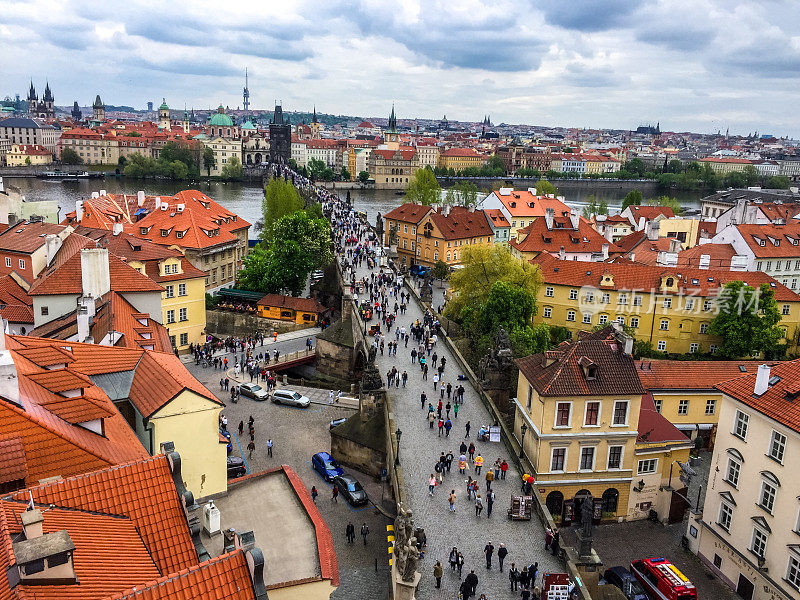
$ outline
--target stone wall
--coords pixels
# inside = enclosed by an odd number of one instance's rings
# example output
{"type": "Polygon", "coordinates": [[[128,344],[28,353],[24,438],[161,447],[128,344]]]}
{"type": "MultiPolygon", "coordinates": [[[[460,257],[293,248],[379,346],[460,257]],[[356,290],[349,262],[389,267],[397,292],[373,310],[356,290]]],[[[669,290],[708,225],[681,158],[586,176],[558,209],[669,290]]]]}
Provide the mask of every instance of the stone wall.
{"type": "Polygon", "coordinates": [[[276,330],[279,334],[309,328],[305,326],[285,321],[267,319],[254,314],[220,310],[206,310],[206,332],[221,338],[232,336],[248,336],[257,331],[270,336],[276,330]]]}
{"type": "Polygon", "coordinates": [[[331,454],[339,463],[358,470],[379,478],[386,462],[386,455],[382,452],[368,447],[336,434],[336,427],[331,433],[331,454]]]}

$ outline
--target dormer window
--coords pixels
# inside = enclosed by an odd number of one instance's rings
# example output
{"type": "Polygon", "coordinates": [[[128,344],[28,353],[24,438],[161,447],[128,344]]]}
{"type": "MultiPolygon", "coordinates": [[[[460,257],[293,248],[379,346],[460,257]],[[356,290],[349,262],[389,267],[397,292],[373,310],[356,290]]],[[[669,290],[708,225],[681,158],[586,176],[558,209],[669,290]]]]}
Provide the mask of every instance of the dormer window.
{"type": "Polygon", "coordinates": [[[148,228],[146,227],[140,227],[140,234],[145,235],[148,233],[148,228]]]}
{"type": "Polygon", "coordinates": [[[176,233],[176,237],[179,238],[179,239],[184,237],[185,232],[183,231],[177,231],[176,233]]]}
{"type": "Polygon", "coordinates": [[[167,237],[169,233],[169,230],[167,229],[161,229],[160,232],[161,237],[167,237]]]}

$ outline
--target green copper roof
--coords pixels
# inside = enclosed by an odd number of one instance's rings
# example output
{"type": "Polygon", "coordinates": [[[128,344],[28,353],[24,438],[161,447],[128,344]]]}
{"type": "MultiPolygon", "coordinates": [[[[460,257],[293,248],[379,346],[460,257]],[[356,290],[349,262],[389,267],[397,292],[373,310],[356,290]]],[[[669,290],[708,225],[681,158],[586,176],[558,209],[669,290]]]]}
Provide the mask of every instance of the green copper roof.
{"type": "Polygon", "coordinates": [[[253,121],[248,120],[248,121],[244,123],[241,127],[241,129],[246,130],[256,130],[256,126],[251,122],[253,121]]]}
{"type": "Polygon", "coordinates": [[[209,125],[216,126],[221,126],[225,127],[229,126],[233,126],[233,121],[231,117],[227,114],[218,112],[211,116],[209,121],[209,125]]]}
{"type": "Polygon", "coordinates": [[[162,103],[159,108],[159,110],[169,110],[169,108],[165,100],[165,98],[162,98],[162,103]]]}

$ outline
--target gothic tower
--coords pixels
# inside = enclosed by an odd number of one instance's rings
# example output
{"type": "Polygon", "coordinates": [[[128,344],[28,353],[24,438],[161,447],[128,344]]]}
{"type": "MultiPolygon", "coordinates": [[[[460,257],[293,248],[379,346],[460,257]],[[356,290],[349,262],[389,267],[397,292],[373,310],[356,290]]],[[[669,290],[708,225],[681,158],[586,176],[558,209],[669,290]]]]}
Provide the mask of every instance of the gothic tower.
{"type": "Polygon", "coordinates": [[[105,109],[104,105],[101,100],[99,94],[98,94],[93,105],[93,121],[105,121],[105,109]]]}
{"type": "Polygon", "coordinates": [[[72,109],[71,114],[73,121],[78,122],[82,120],[82,113],[78,104],[77,101],[75,101],[72,109]]]}
{"type": "Polygon", "coordinates": [[[36,93],[34,85],[31,80],[30,88],[27,96],[28,106],[28,112],[29,116],[37,116],[38,102],[38,97],[36,93]]]}
{"type": "Polygon", "coordinates": [[[393,104],[391,113],[389,119],[387,129],[384,134],[384,141],[388,149],[393,150],[397,150],[399,147],[399,135],[397,128],[396,118],[394,104],[393,104]]]}
{"type": "Polygon", "coordinates": [[[54,117],[55,113],[54,108],[54,98],[52,94],[51,90],[49,86],[49,82],[46,82],[46,86],[43,97],[43,101],[42,103],[45,111],[48,115],[54,117]]]}

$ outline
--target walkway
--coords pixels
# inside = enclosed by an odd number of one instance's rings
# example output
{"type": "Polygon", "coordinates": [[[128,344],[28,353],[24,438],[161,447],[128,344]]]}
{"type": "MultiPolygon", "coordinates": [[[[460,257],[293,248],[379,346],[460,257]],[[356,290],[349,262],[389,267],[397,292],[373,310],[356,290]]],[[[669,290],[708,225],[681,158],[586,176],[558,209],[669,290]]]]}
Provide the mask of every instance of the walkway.
{"type": "MultiPolygon", "coordinates": [[[[400,447],[400,460],[404,470],[407,497],[413,511],[415,524],[426,529],[428,550],[419,567],[422,576],[417,595],[418,599],[457,597],[460,581],[457,573],[452,573],[447,562],[450,550],[455,545],[465,556],[463,577],[473,568],[479,579],[476,598],[483,592],[491,600],[519,597],[519,592],[511,593],[507,572],[498,573],[496,551],[491,572],[486,570],[483,549],[490,539],[497,550],[502,542],[508,549],[506,568],[514,561],[521,570],[522,565],[539,562],[540,574],[546,570],[563,571],[563,566],[551,555],[544,552],[544,533],[542,525],[535,516],[530,522],[507,520],[507,513],[511,495],[521,490],[521,475],[511,466],[505,481],[498,481],[493,484],[496,498],[492,515],[488,519],[485,507],[480,519],[475,516],[474,503],[466,498],[465,477],[459,474],[456,463],[432,497],[428,492],[428,480],[441,453],[453,452],[457,459],[460,443],[464,439],[465,423],[470,420],[472,428],[470,438],[476,445],[476,452],[483,455],[486,465],[492,465],[497,458],[508,458],[503,444],[474,441],[479,427],[490,423],[489,415],[469,381],[460,382],[466,387],[465,400],[449,437],[439,437],[437,428],[429,429],[426,417],[428,408],[420,409],[420,394],[424,390],[429,399],[438,402],[439,392],[433,392],[432,369],[427,382],[422,380],[420,369],[410,358],[412,339],[406,349],[399,343],[397,357],[378,354],[376,364],[383,378],[393,365],[409,374],[407,388],[393,388],[389,391],[398,425],[402,432],[400,447]],[[436,590],[432,572],[437,559],[446,567],[441,590],[436,590]],[[447,498],[451,489],[456,489],[456,513],[449,513],[447,498]]],[[[458,373],[455,359],[441,341],[435,349],[438,355],[448,358],[442,380],[456,386],[458,373]]],[[[395,325],[407,327],[417,320],[422,320],[423,314],[418,304],[412,299],[405,315],[399,315],[395,325]]],[[[434,307],[442,303],[441,290],[434,289],[434,307]]],[[[482,497],[485,490],[484,470],[478,477],[482,497]]],[[[365,265],[356,272],[358,278],[370,275],[365,265]]],[[[395,332],[385,332],[387,342],[395,340],[395,332]]],[[[472,466],[467,474],[476,477],[472,466]]]]}

